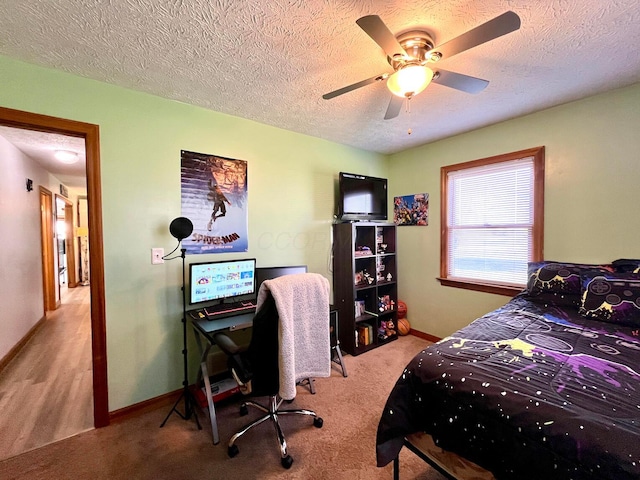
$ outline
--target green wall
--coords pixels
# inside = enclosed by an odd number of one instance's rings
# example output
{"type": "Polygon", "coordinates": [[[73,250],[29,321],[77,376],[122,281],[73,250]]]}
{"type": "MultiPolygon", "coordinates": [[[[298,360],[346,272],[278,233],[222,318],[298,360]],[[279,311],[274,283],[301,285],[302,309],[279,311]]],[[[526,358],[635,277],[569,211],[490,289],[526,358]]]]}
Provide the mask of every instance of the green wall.
{"type": "MultiPolygon", "coordinates": [[[[256,257],[259,265],[307,264],[310,271],[323,274],[330,280],[331,221],[334,210],[334,191],[339,170],[381,176],[388,176],[387,157],[231,116],[0,57],[0,106],[100,125],[106,301],[108,373],[110,411],[180,388],[182,382],[180,260],[151,266],[151,247],[163,247],[167,253],[176,245],[168,230],[169,221],[180,215],[180,153],[182,149],[240,159],[248,161],[249,203],[249,251],[245,253],[189,256],[191,261],[248,257],[256,257]]],[[[196,359],[195,347],[191,341],[191,359],[196,359]]],[[[196,368],[191,368],[193,382],[196,368]]]]}
{"type": "MultiPolygon", "coordinates": [[[[152,267],[149,254],[152,247],[174,248],[176,240],[167,232],[170,221],[180,214],[180,185],[179,156],[182,149],[247,160],[249,165],[249,250],[246,254],[190,256],[195,261],[256,256],[259,265],[303,264],[330,279],[331,228],[335,184],[339,170],[389,177],[390,196],[424,192],[430,193],[430,223],[428,227],[399,227],[399,297],[407,303],[412,327],[442,337],[506,302],[508,297],[443,287],[435,280],[439,274],[440,166],[543,145],[546,151],[545,259],[603,263],[620,257],[640,258],[640,216],[635,212],[640,202],[640,139],[636,131],[640,121],[640,85],[613,91],[392,155],[387,157],[226,115],[0,57],[0,106],[92,123],[100,125],[109,390],[111,411],[181,388],[181,308],[179,260],[152,267]]],[[[190,344],[192,361],[196,349],[190,344]]]]}
{"type": "Polygon", "coordinates": [[[440,167],[448,165],[543,145],[546,149],[545,194],[545,239],[544,258],[552,260],[592,263],[612,261],[617,258],[640,258],[640,136],[637,129],[640,124],[640,84],[556,107],[392,155],[390,161],[390,196],[426,192],[430,194],[430,218],[428,227],[400,227],[398,234],[400,298],[408,304],[408,318],[414,328],[441,337],[446,336],[481,315],[505,303],[509,297],[482,293],[441,286],[436,279],[439,275],[440,247],[440,167]]]}

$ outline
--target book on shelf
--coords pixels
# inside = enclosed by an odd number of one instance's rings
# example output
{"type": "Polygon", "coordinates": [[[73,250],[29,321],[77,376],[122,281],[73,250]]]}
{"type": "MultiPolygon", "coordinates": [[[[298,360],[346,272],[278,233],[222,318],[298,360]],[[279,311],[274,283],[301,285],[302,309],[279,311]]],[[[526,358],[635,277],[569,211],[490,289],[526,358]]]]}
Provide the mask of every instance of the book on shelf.
{"type": "Polygon", "coordinates": [[[358,326],[356,338],[357,338],[356,344],[360,346],[366,346],[372,344],[374,340],[373,329],[372,325],[367,324],[358,326]]]}
{"type": "Polygon", "coordinates": [[[358,342],[360,346],[364,346],[368,345],[368,329],[364,326],[359,326],[358,329],[358,342]]]}

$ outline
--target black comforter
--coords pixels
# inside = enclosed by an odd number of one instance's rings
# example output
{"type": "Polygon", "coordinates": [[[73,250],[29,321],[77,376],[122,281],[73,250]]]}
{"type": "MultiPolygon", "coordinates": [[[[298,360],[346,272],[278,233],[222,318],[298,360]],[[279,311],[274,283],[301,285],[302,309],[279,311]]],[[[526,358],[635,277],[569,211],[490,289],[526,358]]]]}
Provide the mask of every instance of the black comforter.
{"type": "Polygon", "coordinates": [[[431,434],[438,446],[456,453],[491,471],[497,479],[618,479],[640,479],[640,330],[587,319],[579,315],[576,307],[543,306],[522,293],[502,307],[478,319],[466,327],[421,352],[409,363],[389,396],[378,427],[377,440],[377,459],[379,467],[385,465],[398,455],[405,435],[419,431],[431,434]]]}

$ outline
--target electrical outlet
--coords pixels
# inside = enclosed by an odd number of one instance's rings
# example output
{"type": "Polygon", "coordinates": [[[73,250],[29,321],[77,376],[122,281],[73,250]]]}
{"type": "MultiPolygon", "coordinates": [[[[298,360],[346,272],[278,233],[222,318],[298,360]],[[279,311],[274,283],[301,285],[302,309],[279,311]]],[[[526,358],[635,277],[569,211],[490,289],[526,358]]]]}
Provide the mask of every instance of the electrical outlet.
{"type": "Polygon", "coordinates": [[[159,264],[163,264],[164,262],[163,255],[164,257],[164,249],[162,248],[152,248],[151,251],[152,255],[151,256],[151,263],[154,265],[159,264]]]}

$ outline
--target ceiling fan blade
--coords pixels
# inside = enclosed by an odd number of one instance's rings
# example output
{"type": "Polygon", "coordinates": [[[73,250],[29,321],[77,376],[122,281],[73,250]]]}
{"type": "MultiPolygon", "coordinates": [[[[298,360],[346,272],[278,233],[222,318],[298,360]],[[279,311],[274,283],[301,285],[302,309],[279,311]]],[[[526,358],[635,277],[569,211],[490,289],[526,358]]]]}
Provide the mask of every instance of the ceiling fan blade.
{"type": "Polygon", "coordinates": [[[487,87],[490,81],[458,73],[438,69],[432,83],[436,83],[468,93],[475,94],[479,93],[487,87]]]}
{"type": "Polygon", "coordinates": [[[323,99],[328,100],[338,96],[378,81],[386,80],[389,76],[389,73],[385,73],[353,84],[328,93],[322,96],[323,99]]]}
{"type": "Polygon", "coordinates": [[[462,52],[519,29],[521,24],[519,16],[510,10],[501,15],[447,42],[434,48],[432,52],[439,52],[444,60],[461,52],[462,52]]]}
{"type": "Polygon", "coordinates": [[[402,107],[403,103],[406,100],[402,98],[395,95],[392,95],[384,118],[385,120],[394,118],[398,116],[402,107]]]}
{"type": "Polygon", "coordinates": [[[391,59],[396,55],[407,56],[406,52],[393,34],[384,23],[378,15],[370,15],[359,18],[356,22],[384,51],[391,59]]]}

